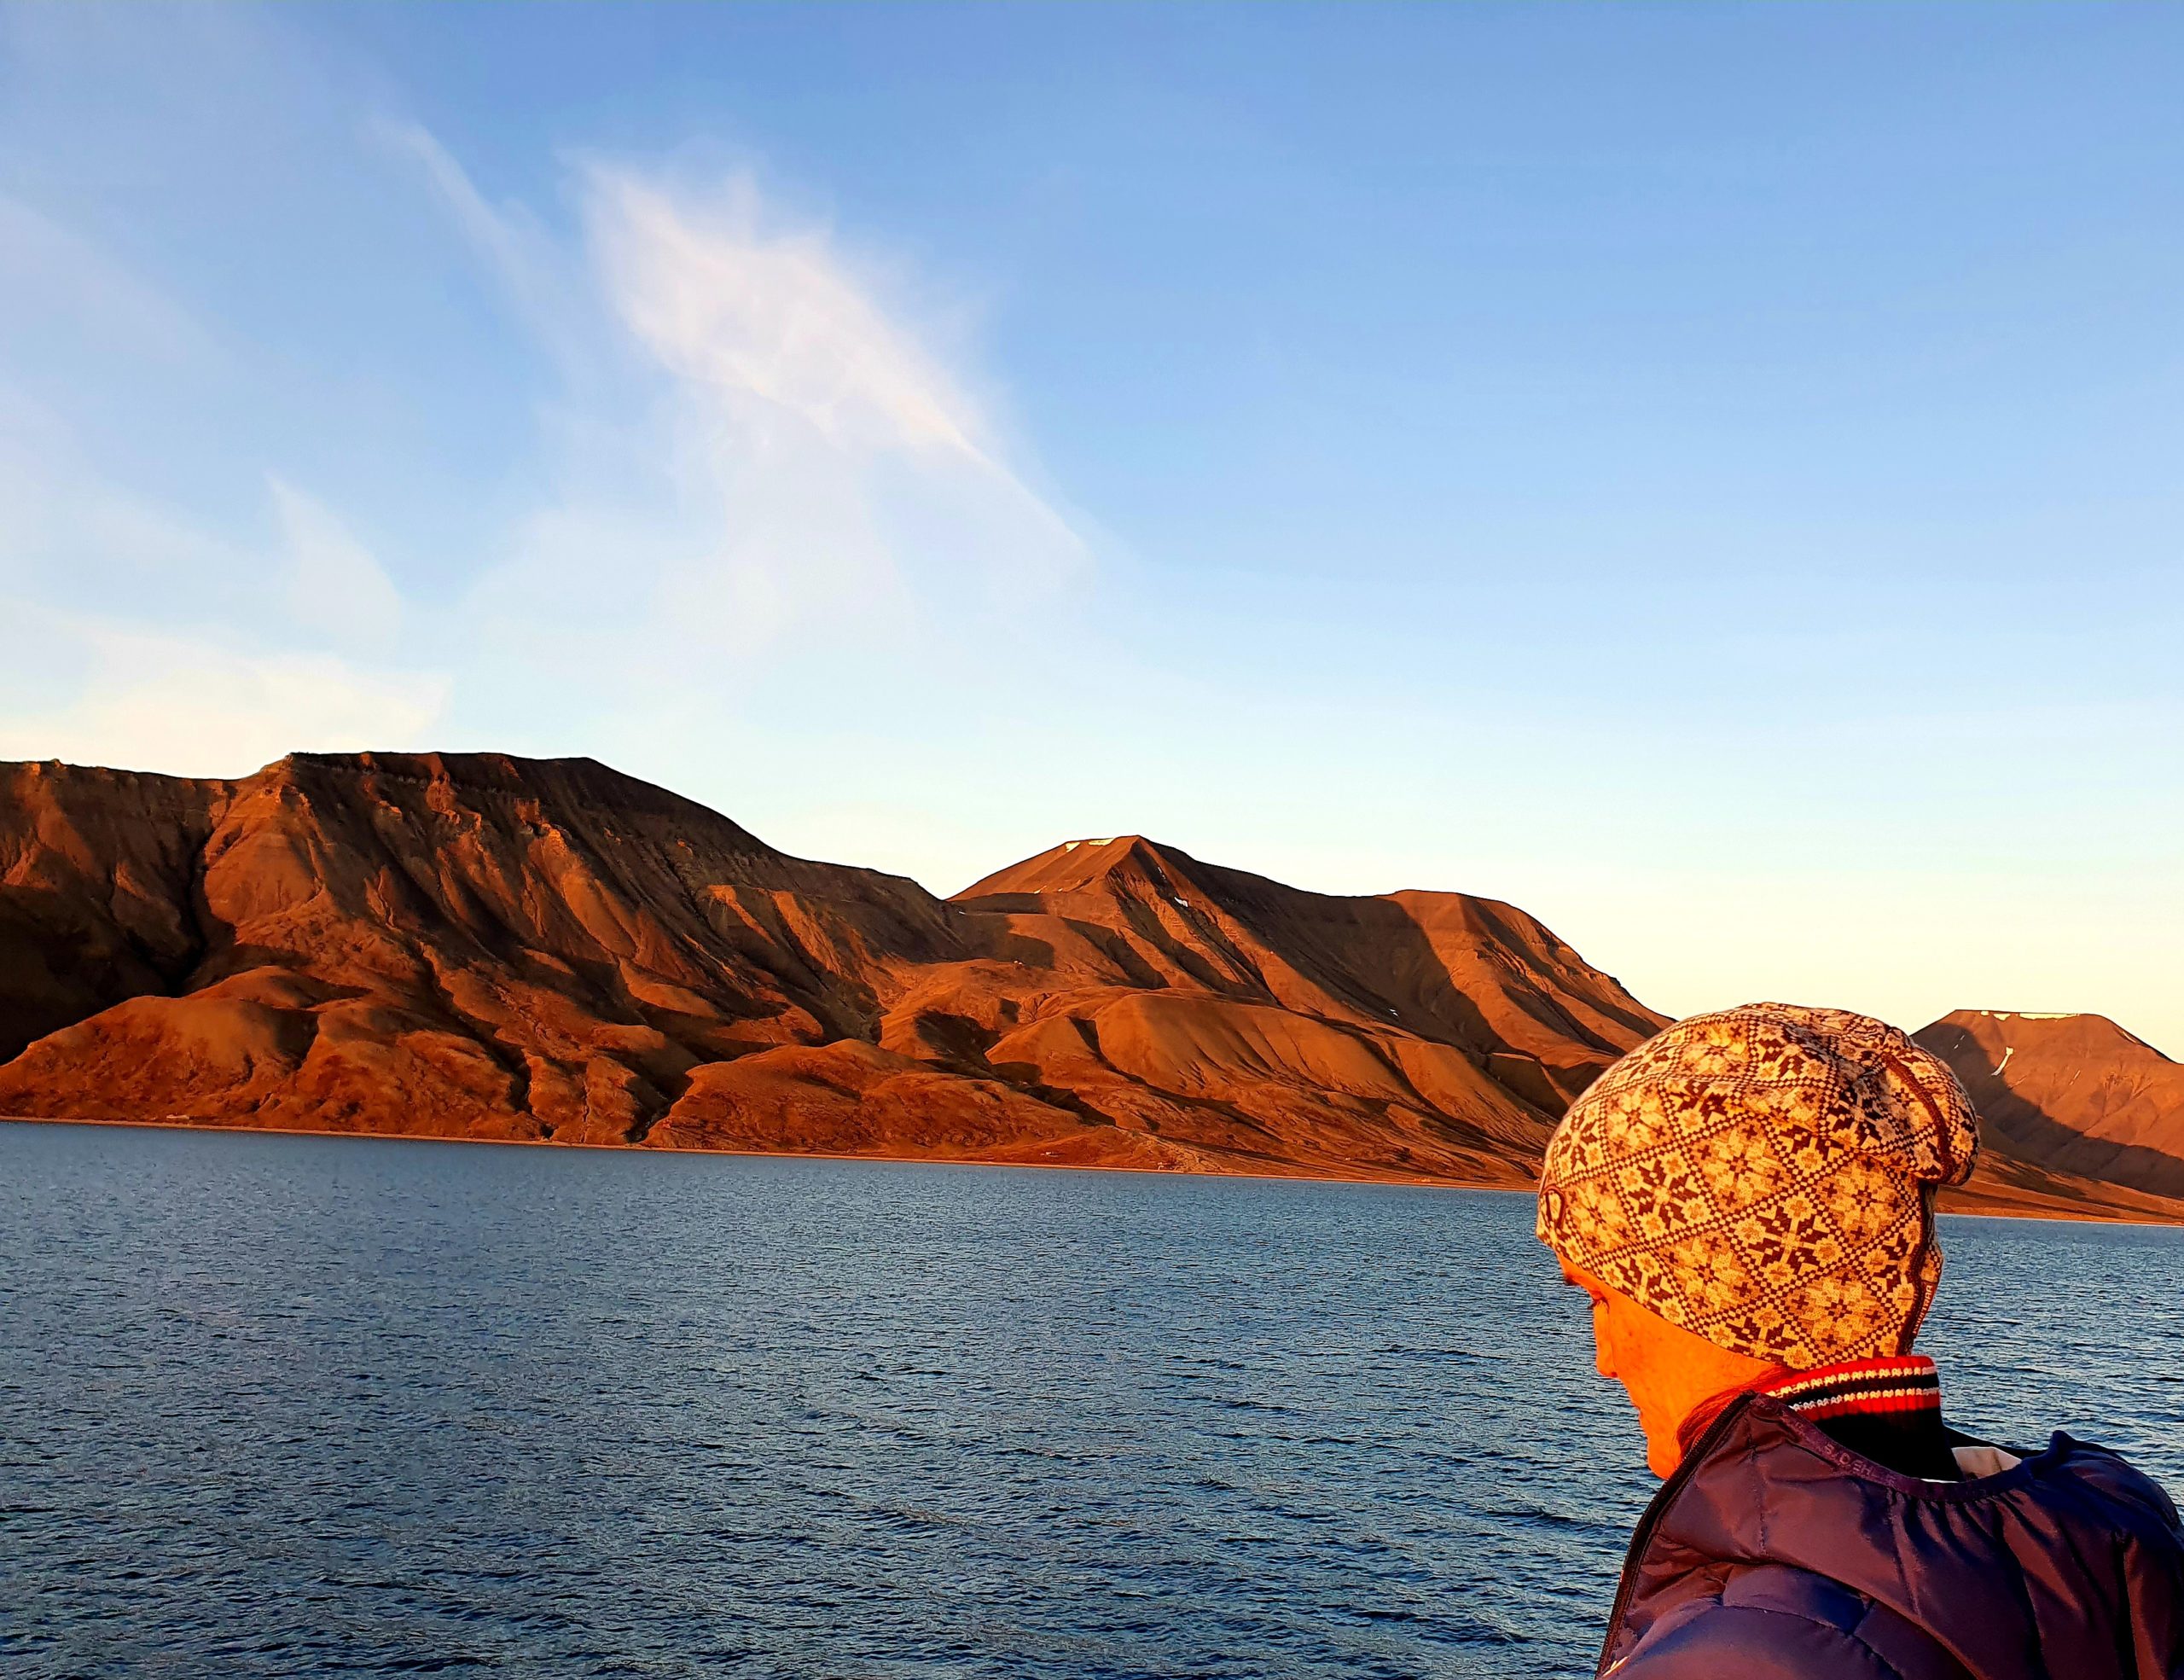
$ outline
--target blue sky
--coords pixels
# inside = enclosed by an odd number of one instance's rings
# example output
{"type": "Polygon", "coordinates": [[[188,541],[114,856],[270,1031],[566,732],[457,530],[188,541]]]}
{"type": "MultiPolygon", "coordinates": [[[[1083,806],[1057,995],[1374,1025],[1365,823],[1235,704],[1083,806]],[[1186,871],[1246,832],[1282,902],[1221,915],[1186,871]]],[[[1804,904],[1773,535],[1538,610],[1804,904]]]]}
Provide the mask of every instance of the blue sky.
{"type": "Polygon", "coordinates": [[[1132,830],[1326,891],[1455,887],[1516,899],[1660,1008],[1680,1012],[1766,996],[1851,1004],[1914,1026],[1953,1006],[2096,1009],[2184,1054],[2184,11],[2159,7],[134,8],[0,8],[0,614],[19,626],[0,677],[0,753],[235,776],[293,748],[439,747],[594,755],[699,797],[790,850],[900,869],[944,892],[1060,839],[1132,830]]]}

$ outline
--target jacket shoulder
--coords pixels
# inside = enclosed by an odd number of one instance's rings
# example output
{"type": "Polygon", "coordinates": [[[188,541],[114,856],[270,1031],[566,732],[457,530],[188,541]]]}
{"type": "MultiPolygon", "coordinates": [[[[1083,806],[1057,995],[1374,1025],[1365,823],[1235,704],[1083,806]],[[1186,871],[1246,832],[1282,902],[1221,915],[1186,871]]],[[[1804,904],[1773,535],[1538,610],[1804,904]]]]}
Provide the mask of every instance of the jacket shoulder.
{"type": "Polygon", "coordinates": [[[2096,1493],[2118,1526],[2158,1543],[2184,1544],[2184,1523],[2181,1523],[2177,1509],[2164,1487],[2111,1450],[2058,1433],[2056,1445],[2070,1450],[2071,1467],[2079,1485],[2096,1493]]]}
{"type": "Polygon", "coordinates": [[[1968,1680],[1966,1672],[1942,1646],[1906,1619],[1838,1582],[1787,1565],[1769,1565],[1740,1571],[1715,1595],[1685,1602],[1650,1629],[1623,1662],[1607,1671],[1615,1680],[1968,1680]]]}

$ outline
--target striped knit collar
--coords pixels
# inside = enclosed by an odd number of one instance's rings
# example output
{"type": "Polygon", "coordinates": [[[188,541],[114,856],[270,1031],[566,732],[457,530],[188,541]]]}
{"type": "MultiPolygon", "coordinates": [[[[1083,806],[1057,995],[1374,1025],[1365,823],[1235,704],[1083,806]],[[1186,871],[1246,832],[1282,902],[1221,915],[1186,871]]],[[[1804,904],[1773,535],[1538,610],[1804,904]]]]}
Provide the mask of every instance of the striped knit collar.
{"type": "Polygon", "coordinates": [[[1815,1421],[1862,1415],[1912,1416],[1930,1412],[1938,1420],[1941,1405],[1940,1385],[1934,1362],[1922,1356],[1908,1355],[1842,1363],[1784,1375],[1756,1386],[1756,1392],[1771,1396],[1815,1421]]]}

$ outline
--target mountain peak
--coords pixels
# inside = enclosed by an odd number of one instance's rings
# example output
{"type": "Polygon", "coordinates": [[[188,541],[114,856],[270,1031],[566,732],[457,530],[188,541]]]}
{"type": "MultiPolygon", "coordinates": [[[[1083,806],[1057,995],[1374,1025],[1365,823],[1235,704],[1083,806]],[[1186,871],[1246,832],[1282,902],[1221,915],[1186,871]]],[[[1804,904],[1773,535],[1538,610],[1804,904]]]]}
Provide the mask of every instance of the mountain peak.
{"type": "Polygon", "coordinates": [[[1920,1037],[1951,1031],[1982,1041],[1991,1040],[2001,1048],[2053,1048],[2058,1052],[2151,1058],[2164,1063],[2172,1061],[2160,1050],[2108,1017],[2096,1013],[1984,1009],[1955,1009],[1923,1029],[1920,1037]]]}
{"type": "Polygon", "coordinates": [[[1129,866],[1168,872],[1177,860],[1188,861],[1183,853],[1160,846],[1137,834],[1070,840],[990,875],[954,895],[957,902],[1004,894],[1064,892],[1078,890],[1129,866]]]}

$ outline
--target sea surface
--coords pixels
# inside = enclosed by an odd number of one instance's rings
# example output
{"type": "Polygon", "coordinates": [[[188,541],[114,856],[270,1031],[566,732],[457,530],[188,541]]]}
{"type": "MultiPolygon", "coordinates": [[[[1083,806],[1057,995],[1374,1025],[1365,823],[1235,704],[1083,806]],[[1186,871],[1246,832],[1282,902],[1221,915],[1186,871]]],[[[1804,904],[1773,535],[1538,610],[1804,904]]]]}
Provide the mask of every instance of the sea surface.
{"type": "MultiPolygon", "coordinates": [[[[1589,1673],[1629,1528],[1651,1488],[1621,1392],[1593,1375],[1586,1314],[1533,1240],[1526,1197],[1383,1187],[0,1125],[0,1671],[9,1677],[386,1675],[473,1670],[520,1676],[781,1677],[786,1680],[1560,1676],[1589,1673]]],[[[1957,1424],[2021,1445],[2059,1426],[2125,1450],[2175,1488],[2184,1486],[2184,1369],[2176,1335],[2184,1232],[1953,1219],[1934,1351],[1957,1424]]]]}

